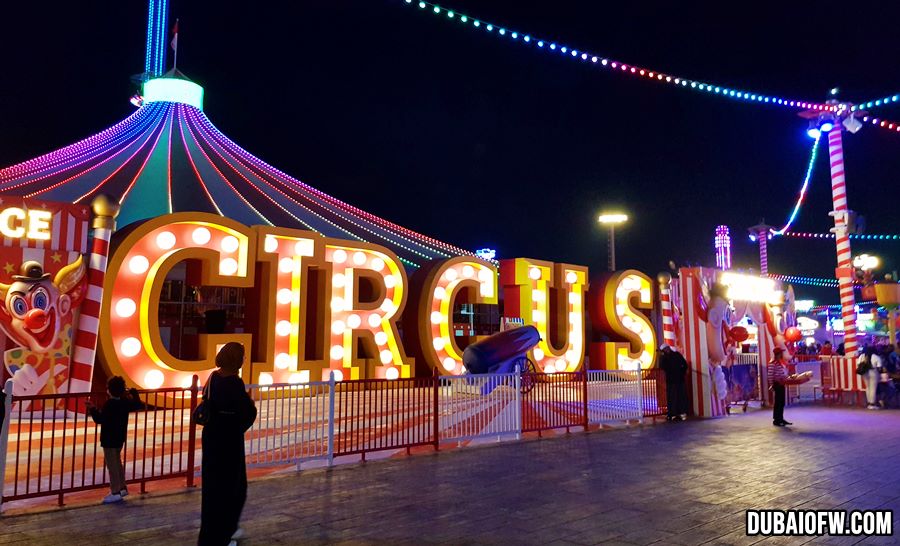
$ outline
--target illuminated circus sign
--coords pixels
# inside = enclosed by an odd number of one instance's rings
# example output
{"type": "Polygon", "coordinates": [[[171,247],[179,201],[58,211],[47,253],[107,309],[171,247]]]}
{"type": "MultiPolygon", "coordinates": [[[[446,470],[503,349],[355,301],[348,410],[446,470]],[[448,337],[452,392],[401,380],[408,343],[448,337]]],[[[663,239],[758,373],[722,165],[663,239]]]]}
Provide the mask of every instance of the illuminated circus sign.
{"type": "MultiPolygon", "coordinates": [[[[421,373],[463,374],[462,349],[454,332],[454,310],[459,303],[496,304],[501,288],[507,316],[519,316],[538,330],[542,339],[529,355],[540,370],[550,373],[579,370],[586,354],[587,267],[521,258],[503,261],[499,269],[488,261],[467,256],[427,262],[411,281],[396,254],[375,244],[327,238],[309,231],[263,226],[250,227],[220,216],[201,213],[175,213],[131,225],[117,235],[108,264],[101,314],[100,352],[108,373],[124,375],[131,383],[146,388],[189,385],[194,373],[203,379],[213,368],[216,348],[233,339],[249,346],[244,379],[256,383],[301,383],[326,379],[333,374],[337,380],[369,378],[393,379],[413,376],[417,364],[421,373]],[[246,320],[239,333],[199,333],[196,359],[185,360],[170,353],[160,320],[161,295],[166,281],[178,267],[186,268],[185,279],[194,285],[247,291],[246,320]]],[[[655,337],[642,310],[652,307],[649,278],[631,270],[597,295],[617,317],[606,322],[610,333],[626,341],[612,344],[621,358],[607,363],[607,367],[648,367],[653,364],[655,337]]]]}

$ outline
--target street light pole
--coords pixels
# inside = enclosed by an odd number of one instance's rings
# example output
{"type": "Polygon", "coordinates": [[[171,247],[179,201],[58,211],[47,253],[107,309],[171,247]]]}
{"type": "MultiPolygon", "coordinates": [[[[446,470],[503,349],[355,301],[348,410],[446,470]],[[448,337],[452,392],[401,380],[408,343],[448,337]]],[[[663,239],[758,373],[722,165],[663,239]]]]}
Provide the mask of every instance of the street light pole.
{"type": "Polygon", "coordinates": [[[608,247],[608,268],[610,272],[614,272],[616,270],[615,247],[615,224],[611,223],[609,226],[608,247]]]}
{"type": "Polygon", "coordinates": [[[628,216],[626,214],[618,213],[603,213],[598,218],[598,222],[609,226],[608,241],[608,268],[610,272],[616,271],[615,246],[615,225],[623,223],[628,220],[628,216]]]}

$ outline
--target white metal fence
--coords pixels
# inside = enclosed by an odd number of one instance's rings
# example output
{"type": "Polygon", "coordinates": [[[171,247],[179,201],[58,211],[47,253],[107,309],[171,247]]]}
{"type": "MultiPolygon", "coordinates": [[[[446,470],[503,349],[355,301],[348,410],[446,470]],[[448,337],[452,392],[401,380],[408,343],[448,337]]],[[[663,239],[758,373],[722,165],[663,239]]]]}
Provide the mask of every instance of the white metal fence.
{"type": "Polygon", "coordinates": [[[641,372],[621,370],[588,370],[587,386],[588,422],[594,424],[640,419],[643,415],[642,407],[643,397],[641,381],[641,372]]]}
{"type": "Polygon", "coordinates": [[[302,384],[250,385],[249,392],[257,407],[258,413],[257,419],[247,434],[245,446],[248,464],[256,466],[295,464],[314,459],[330,459],[334,449],[328,441],[333,438],[334,384],[327,382],[315,382],[302,384]]]}
{"type": "MultiPolygon", "coordinates": [[[[313,460],[323,460],[331,464],[335,455],[342,453],[342,448],[335,446],[335,439],[345,443],[348,432],[347,409],[341,401],[340,385],[333,382],[316,382],[303,384],[250,385],[249,391],[258,408],[258,418],[248,433],[246,444],[247,462],[252,466],[298,464],[313,460]]],[[[522,394],[521,375],[514,373],[440,377],[435,381],[436,397],[417,397],[418,402],[392,408],[401,415],[386,416],[374,403],[368,410],[370,400],[378,400],[373,391],[362,399],[363,405],[352,410],[356,413],[369,411],[373,415],[365,421],[377,429],[390,429],[395,435],[397,427],[407,426],[418,430],[423,426],[422,413],[437,408],[438,442],[462,442],[488,438],[509,439],[522,437],[523,413],[529,394],[522,394]]],[[[636,371],[587,371],[587,416],[589,425],[642,419],[643,398],[641,374],[636,371]]]]}
{"type": "Polygon", "coordinates": [[[514,435],[518,439],[521,434],[522,423],[521,408],[521,378],[519,374],[467,375],[441,378],[439,396],[439,430],[442,441],[460,441],[486,437],[497,437],[498,440],[504,436],[514,435]]]}

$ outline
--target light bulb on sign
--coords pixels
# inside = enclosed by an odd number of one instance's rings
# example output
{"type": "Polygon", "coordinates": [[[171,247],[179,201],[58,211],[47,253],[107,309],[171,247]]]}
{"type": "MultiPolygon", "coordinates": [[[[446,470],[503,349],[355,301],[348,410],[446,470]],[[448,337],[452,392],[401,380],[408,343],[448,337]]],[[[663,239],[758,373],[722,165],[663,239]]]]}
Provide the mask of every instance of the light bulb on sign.
{"type": "Polygon", "coordinates": [[[192,239],[195,244],[200,245],[204,245],[208,243],[211,238],[211,233],[207,228],[201,227],[196,229],[192,233],[192,239]]]}
{"type": "Polygon", "coordinates": [[[165,378],[164,374],[159,370],[150,370],[145,374],[144,379],[144,383],[148,389],[157,389],[163,386],[165,378]]]}
{"type": "Polygon", "coordinates": [[[284,288],[277,291],[277,300],[279,304],[290,304],[293,298],[293,293],[290,289],[284,288]]]}
{"type": "Polygon", "coordinates": [[[275,366],[280,369],[286,369],[291,365],[292,360],[289,354],[285,353],[281,353],[276,356],[275,361],[275,366]]]}
{"type": "Polygon", "coordinates": [[[136,304],[133,299],[127,298],[123,298],[118,300],[115,306],[116,313],[119,317],[126,318],[131,316],[135,313],[136,309],[136,304]]]}
{"type": "Polygon", "coordinates": [[[229,235],[223,238],[220,245],[222,250],[227,253],[233,253],[239,249],[240,244],[237,238],[229,235]]]}
{"type": "Polygon", "coordinates": [[[238,262],[233,258],[226,258],[221,261],[219,269],[220,274],[226,276],[231,276],[238,272],[238,262]]]}
{"type": "Polygon", "coordinates": [[[121,353],[127,357],[133,357],[141,352],[142,345],[139,339],[132,337],[128,337],[123,340],[120,346],[121,353]]]}
{"type": "Polygon", "coordinates": [[[149,268],[149,260],[145,256],[141,255],[134,255],[129,261],[129,269],[132,273],[137,275],[145,273],[149,268]]]}
{"type": "Polygon", "coordinates": [[[168,231],[163,231],[158,234],[156,238],[156,243],[159,248],[163,250],[168,250],[174,247],[176,243],[176,238],[174,234],[168,231]]]}
{"type": "Polygon", "coordinates": [[[344,322],[340,320],[335,320],[332,324],[331,330],[334,335],[340,335],[344,333],[346,326],[344,322]]]}
{"type": "Polygon", "coordinates": [[[292,328],[291,322],[283,320],[284,321],[279,321],[276,325],[276,335],[283,337],[290,335],[292,328]]]}

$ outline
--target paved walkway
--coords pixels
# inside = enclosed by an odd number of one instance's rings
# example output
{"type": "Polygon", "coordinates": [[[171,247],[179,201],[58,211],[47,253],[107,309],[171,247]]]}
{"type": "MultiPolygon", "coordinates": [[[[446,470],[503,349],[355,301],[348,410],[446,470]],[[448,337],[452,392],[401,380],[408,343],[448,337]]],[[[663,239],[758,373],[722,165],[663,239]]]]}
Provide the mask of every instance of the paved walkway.
{"type": "MultiPolygon", "coordinates": [[[[791,508],[894,509],[895,533],[900,515],[900,412],[810,407],[788,409],[786,416],[797,424],[791,429],[774,428],[766,411],[714,420],[648,426],[432,453],[323,470],[291,471],[252,482],[243,524],[248,536],[242,544],[637,544],[893,544],[897,538],[748,538],[743,531],[747,508],[791,508]]],[[[0,543],[57,544],[191,544],[196,540],[200,495],[198,491],[166,495],[133,496],[121,505],[87,507],[0,518],[0,543]]]]}

